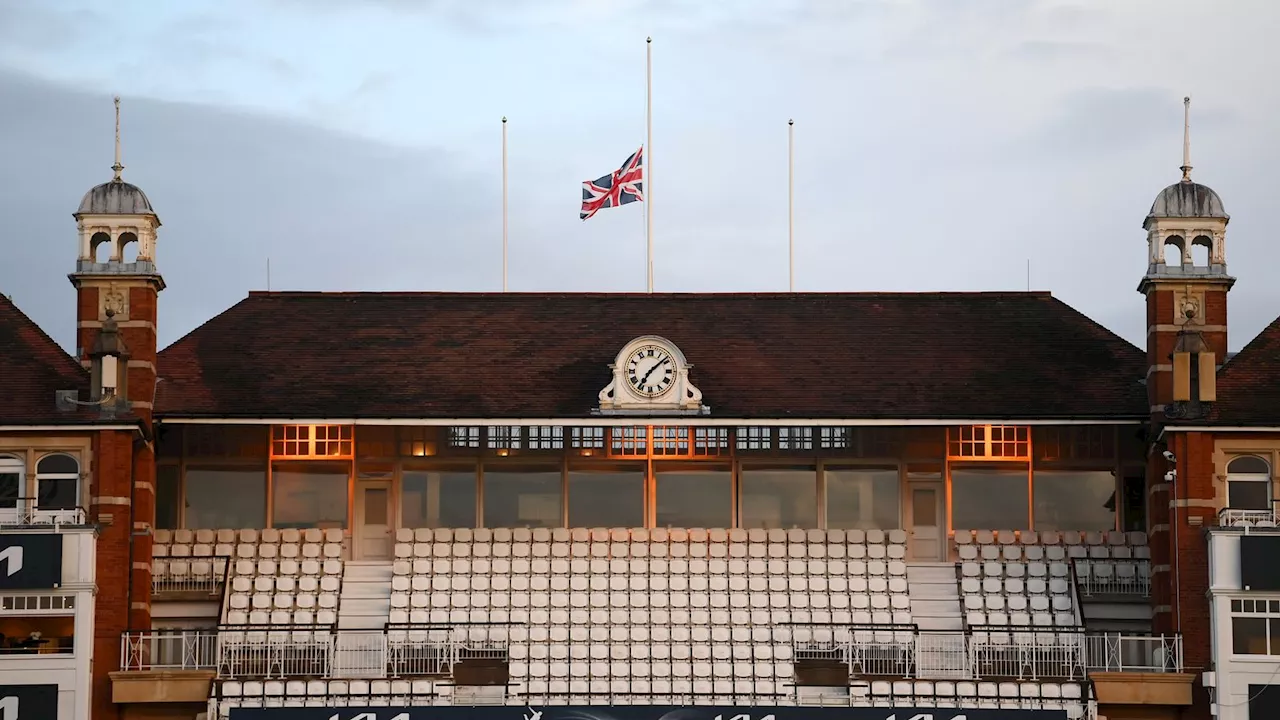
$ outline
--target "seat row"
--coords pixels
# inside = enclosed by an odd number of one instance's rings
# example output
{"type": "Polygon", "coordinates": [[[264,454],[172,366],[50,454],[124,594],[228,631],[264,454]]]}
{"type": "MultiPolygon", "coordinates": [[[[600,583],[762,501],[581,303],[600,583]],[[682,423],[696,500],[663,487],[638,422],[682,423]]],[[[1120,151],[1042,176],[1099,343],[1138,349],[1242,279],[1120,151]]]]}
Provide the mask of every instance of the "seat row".
{"type": "Polygon", "coordinates": [[[788,543],[868,545],[883,544],[906,544],[908,535],[901,529],[757,529],[651,528],[399,528],[395,534],[398,543],[448,542],[580,542],[603,543],[611,542],[702,543],[788,543]]]}
{"type": "Polygon", "coordinates": [[[160,545],[177,544],[175,545],[255,543],[273,544],[286,543],[342,543],[344,538],[344,531],[336,528],[322,529],[316,528],[298,529],[294,528],[280,529],[178,529],[172,530],[158,529],[153,531],[153,543],[160,545]]]}
{"type": "Polygon", "coordinates": [[[905,559],[906,544],[764,543],[700,542],[678,543],[636,542],[494,542],[398,542],[393,550],[397,559],[512,558],[546,557],[583,559],[670,558],[806,559],[905,559]]]}
{"type": "Polygon", "coordinates": [[[906,562],[894,560],[789,560],[765,560],[675,559],[595,559],[497,558],[493,559],[475,559],[399,560],[392,563],[393,576],[454,577],[569,577],[585,579],[589,577],[746,577],[757,578],[776,577],[871,578],[905,578],[907,570],[906,562]]]}
{"type": "Polygon", "coordinates": [[[1002,545],[1078,545],[1143,546],[1147,545],[1147,534],[1142,532],[1106,531],[1083,532],[1079,531],[991,530],[978,530],[956,529],[954,533],[955,544],[1002,545]]]}

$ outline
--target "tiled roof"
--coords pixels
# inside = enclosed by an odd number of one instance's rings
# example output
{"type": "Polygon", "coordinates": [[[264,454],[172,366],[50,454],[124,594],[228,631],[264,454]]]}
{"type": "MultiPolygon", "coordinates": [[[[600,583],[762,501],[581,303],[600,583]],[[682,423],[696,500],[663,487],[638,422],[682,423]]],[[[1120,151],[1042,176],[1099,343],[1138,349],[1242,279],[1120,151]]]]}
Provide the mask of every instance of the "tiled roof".
{"type": "Polygon", "coordinates": [[[1209,422],[1220,425],[1261,426],[1280,426],[1280,318],[1274,321],[1228,361],[1219,372],[1217,380],[1217,400],[1210,412],[1209,422]]]}
{"type": "Polygon", "coordinates": [[[8,298],[0,295],[0,425],[80,424],[97,420],[99,416],[84,409],[69,412],[57,411],[55,395],[58,390],[78,390],[84,400],[89,384],[89,374],[8,298]]]}
{"type": "Polygon", "coordinates": [[[589,416],[610,376],[609,365],[625,343],[640,335],[657,334],[674,342],[693,365],[690,376],[717,418],[984,418],[997,419],[1146,417],[1143,352],[1046,293],[791,294],[255,293],[161,352],[156,414],[169,417],[388,418],[579,418],[589,416]]]}

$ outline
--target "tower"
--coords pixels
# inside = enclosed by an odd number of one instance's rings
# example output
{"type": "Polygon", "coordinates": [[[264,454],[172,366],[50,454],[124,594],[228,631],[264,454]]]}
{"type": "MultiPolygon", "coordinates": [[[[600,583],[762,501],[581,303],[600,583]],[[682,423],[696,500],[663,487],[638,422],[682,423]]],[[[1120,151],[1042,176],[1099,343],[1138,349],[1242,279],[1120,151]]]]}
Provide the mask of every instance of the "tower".
{"type": "Polygon", "coordinates": [[[68,276],[77,294],[76,356],[90,372],[92,394],[87,402],[105,417],[118,417],[125,428],[140,420],[143,433],[131,429],[100,432],[93,446],[88,517],[101,528],[98,540],[94,632],[95,657],[93,718],[115,718],[118,711],[111,701],[109,673],[118,668],[118,643],[124,630],[151,629],[150,602],[152,542],[151,537],[155,503],[155,467],[151,421],[157,374],[157,297],[165,284],[154,263],[159,219],[143,191],[122,179],[120,128],[120,99],[115,97],[115,159],[112,179],[87,191],[74,215],[77,225],[79,250],[74,271],[68,276]]]}
{"type": "Polygon", "coordinates": [[[112,387],[126,389],[121,406],[149,422],[156,379],[157,325],[157,296],[166,285],[155,264],[157,230],[161,223],[143,190],[122,180],[120,132],[120,99],[116,98],[115,160],[112,180],[94,187],[85,194],[74,216],[77,222],[79,250],[75,271],[68,276],[78,294],[76,354],[87,369],[92,365],[91,355],[106,322],[113,321],[130,356],[119,371],[125,374],[112,387]]]}
{"type": "Polygon", "coordinates": [[[1236,280],[1226,273],[1225,234],[1229,218],[1217,193],[1208,187],[1191,181],[1189,126],[1189,98],[1184,98],[1184,131],[1182,179],[1160,191],[1143,223],[1148,239],[1148,268],[1137,289],[1146,296],[1147,314],[1148,394],[1153,421],[1159,423],[1172,419],[1191,419],[1202,415],[1213,398],[1215,368],[1225,359],[1227,348],[1227,294],[1236,280]]]}
{"type": "MultiPolygon", "coordinates": [[[[1216,523],[1217,490],[1213,472],[1214,436],[1204,432],[1161,433],[1169,425],[1196,425],[1207,415],[1216,397],[1216,373],[1227,352],[1227,295],[1236,279],[1227,274],[1225,233],[1229,218],[1216,191],[1191,180],[1189,129],[1189,98],[1185,98],[1182,179],[1160,191],[1143,222],[1148,242],[1148,268],[1137,289],[1146,297],[1147,390],[1151,429],[1147,468],[1148,512],[1147,522],[1151,551],[1153,629],[1159,633],[1181,633],[1184,641],[1184,661],[1188,667],[1209,667],[1211,663],[1208,590],[1208,548],[1201,528],[1216,523]]],[[[1194,704],[1207,709],[1203,688],[1196,686],[1194,704]]]]}

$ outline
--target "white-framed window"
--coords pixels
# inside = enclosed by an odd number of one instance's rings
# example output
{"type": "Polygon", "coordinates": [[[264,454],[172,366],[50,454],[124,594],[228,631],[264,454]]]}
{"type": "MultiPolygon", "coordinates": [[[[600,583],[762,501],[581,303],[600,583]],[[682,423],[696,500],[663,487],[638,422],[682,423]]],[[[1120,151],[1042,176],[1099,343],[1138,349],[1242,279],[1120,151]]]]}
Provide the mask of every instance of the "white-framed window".
{"type": "Polygon", "coordinates": [[[1232,652],[1236,655],[1263,655],[1280,656],[1280,599],[1234,599],[1230,601],[1231,615],[1232,652]]]}
{"type": "Polygon", "coordinates": [[[47,454],[39,460],[36,467],[36,487],[37,510],[71,510],[81,506],[80,489],[80,468],[78,460],[74,457],[65,453],[47,454]]]}
{"type": "Polygon", "coordinates": [[[1271,487],[1271,469],[1268,462],[1256,456],[1248,455],[1233,458],[1227,465],[1227,507],[1233,509],[1270,510],[1272,506],[1271,487]]]}
{"type": "Polygon", "coordinates": [[[17,508],[18,500],[25,495],[24,488],[25,464],[21,458],[9,455],[0,455],[0,509],[11,508],[17,508]]]}

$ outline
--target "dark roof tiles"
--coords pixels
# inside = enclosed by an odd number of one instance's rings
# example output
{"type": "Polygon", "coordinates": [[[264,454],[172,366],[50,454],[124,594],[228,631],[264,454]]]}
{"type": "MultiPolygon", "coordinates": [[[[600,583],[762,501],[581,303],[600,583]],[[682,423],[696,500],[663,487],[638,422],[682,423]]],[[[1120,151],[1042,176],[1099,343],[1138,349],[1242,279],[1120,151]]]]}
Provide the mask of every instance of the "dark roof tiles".
{"type": "Polygon", "coordinates": [[[161,352],[157,410],[159,416],[356,418],[577,418],[589,416],[610,376],[608,366],[625,343],[640,335],[658,334],[676,343],[693,366],[690,376],[717,418],[1093,418],[1146,416],[1143,352],[1046,293],[786,294],[350,293],[255,293],[161,352]]]}

